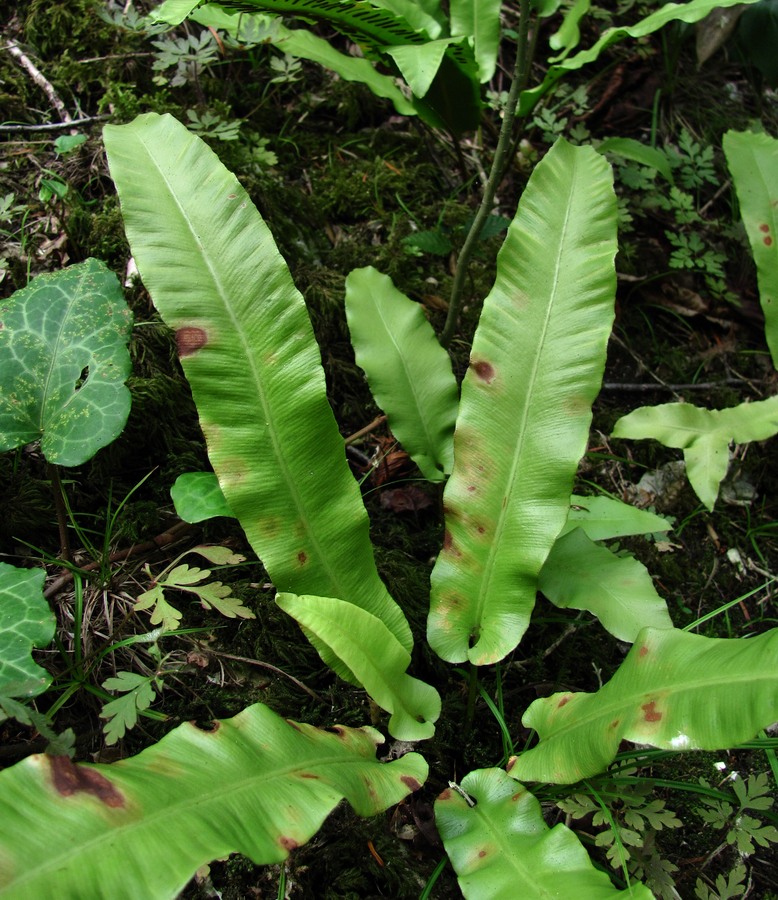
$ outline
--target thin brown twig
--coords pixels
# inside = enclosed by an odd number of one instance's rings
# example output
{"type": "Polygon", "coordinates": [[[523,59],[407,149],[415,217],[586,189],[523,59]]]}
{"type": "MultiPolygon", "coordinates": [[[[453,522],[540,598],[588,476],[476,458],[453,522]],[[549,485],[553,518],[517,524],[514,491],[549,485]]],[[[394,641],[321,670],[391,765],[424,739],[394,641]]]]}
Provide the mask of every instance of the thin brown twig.
{"type": "Polygon", "coordinates": [[[5,47],[8,51],[28,73],[37,86],[44,92],[64,124],[72,124],[72,118],[68,112],[63,101],[59,97],[52,85],[14,41],[7,41],[5,47]]]}
{"type": "Polygon", "coordinates": [[[379,415],[370,423],[348,437],[344,441],[347,446],[355,442],[374,430],[386,421],[386,415],[379,415]]]}
{"type": "MultiPolygon", "coordinates": [[[[150,540],[113,553],[109,555],[107,562],[112,563],[117,562],[162,548],[180,540],[188,533],[195,530],[196,526],[186,522],[178,521],[164,532],[150,540]]],[[[44,597],[48,599],[55,595],[75,577],[73,571],[68,571],[53,581],[44,591],[44,597]]],[[[79,572],[94,571],[102,566],[104,561],[95,561],[79,567],[79,572]]]]}
{"type": "Polygon", "coordinates": [[[285,677],[318,702],[324,705],[328,705],[328,702],[318,694],[296,678],[283,670],[267,662],[214,650],[210,648],[202,648],[206,653],[220,657],[267,669],[285,677]]]}

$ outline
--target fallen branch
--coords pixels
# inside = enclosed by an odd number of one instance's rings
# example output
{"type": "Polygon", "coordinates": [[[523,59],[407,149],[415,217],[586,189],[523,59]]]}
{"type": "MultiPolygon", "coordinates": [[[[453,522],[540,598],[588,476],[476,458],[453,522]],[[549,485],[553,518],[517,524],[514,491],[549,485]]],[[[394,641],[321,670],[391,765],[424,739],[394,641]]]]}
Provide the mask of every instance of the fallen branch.
{"type": "Polygon", "coordinates": [[[64,125],[72,125],[73,121],[64,104],[57,94],[53,86],[14,41],[8,41],[5,47],[17,60],[22,67],[26,70],[38,87],[42,89],[57,112],[64,125]]]}

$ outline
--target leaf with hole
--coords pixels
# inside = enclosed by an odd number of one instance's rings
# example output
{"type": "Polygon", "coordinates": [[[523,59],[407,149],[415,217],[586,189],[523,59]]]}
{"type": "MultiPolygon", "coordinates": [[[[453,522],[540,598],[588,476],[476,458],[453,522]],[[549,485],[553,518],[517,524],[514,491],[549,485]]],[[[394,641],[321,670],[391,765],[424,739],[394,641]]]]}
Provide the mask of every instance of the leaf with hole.
{"type": "Polygon", "coordinates": [[[0,448],[0,452],[40,440],[42,453],[50,463],[73,467],[85,462],[122,433],[130,410],[131,398],[125,383],[132,366],[127,348],[133,320],[117,278],[101,261],[90,259],[54,273],[40,275],[0,304],[0,448]]]}

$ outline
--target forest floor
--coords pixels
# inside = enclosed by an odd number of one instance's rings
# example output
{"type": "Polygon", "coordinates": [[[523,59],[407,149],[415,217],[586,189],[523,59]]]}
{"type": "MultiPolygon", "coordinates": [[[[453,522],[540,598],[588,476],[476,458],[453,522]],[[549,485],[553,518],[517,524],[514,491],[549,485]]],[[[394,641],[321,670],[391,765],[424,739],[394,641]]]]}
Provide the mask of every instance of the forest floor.
{"type": "MultiPolygon", "coordinates": [[[[152,5],[22,0],[5,12],[0,60],[0,293],[6,298],[38,275],[96,256],[120,276],[134,314],[131,418],[121,437],[89,462],[65,474],[76,560],[92,577],[84,582],[80,653],[101,662],[85,670],[93,688],[116,672],[155,664],[137,644],[100,656],[102,650],[149,625],[132,606],[152,576],[196,543],[221,543],[245,554],[250,561],[220,575],[256,614],[256,621],[227,620],[192,603],[183,622],[192,633],[166,639],[167,687],[149,716],[116,745],[106,746],[100,696],[72,678],[75,586],[57,564],[60,542],[46,462],[34,445],[0,455],[0,554],[6,563],[47,567],[50,600],[57,612],[59,644],[35,657],[55,675],[54,688],[38,700],[58,733],[73,728],[77,759],[105,762],[139,752],[181,722],[230,717],[258,700],[290,719],[320,724],[385,725],[362,692],[338,680],[274,603],[267,576],[234,520],[218,519],[194,527],[179,523],[168,491],[179,474],[209,468],[205,445],[174,343],[140,281],[127,274],[130,256],[100,130],[148,111],[172,113],[204,138],[244,185],[267,222],[305,299],[322,352],[330,400],[344,437],[362,431],[380,416],[351,349],[343,308],[344,278],[355,267],[374,265],[420,304],[438,331],[443,325],[456,254],[479,199],[481,176],[494,149],[500,111],[485,106],[483,127],[458,142],[394,111],[389,103],[315,65],[282,56],[269,45],[226,47],[223,36],[190,24],[152,34],[136,16],[152,5]],[[5,43],[17,44],[42,78],[5,43]],[[168,547],[149,543],[173,535],[168,547]]],[[[617,316],[587,453],[578,471],[577,493],[601,491],[672,517],[674,529],[665,537],[624,539],[621,546],[646,564],[678,627],[742,598],[706,623],[703,633],[721,638],[758,634],[776,624],[775,574],[778,569],[778,490],[773,441],[738,446],[721,500],[710,514],[681,476],[650,489],[641,478],[667,469],[681,454],[651,441],[621,441],[609,437],[616,419],[638,406],[680,400],[716,409],[774,395],[777,377],[766,348],[756,276],[720,145],[724,131],[761,124],[778,134],[778,96],[723,50],[700,70],[690,29],[673,29],[638,44],[620,46],[525,120],[518,150],[498,193],[495,215],[511,219],[534,163],[560,134],[578,142],[616,136],[672,149],[688,181],[682,198],[639,165],[614,156],[621,217],[617,316]]],[[[558,690],[596,691],[622,661],[626,646],[593,629],[586,618],[539,598],[531,630],[512,656],[481,674],[473,728],[463,734],[468,692],[467,673],[444,665],[423,644],[412,670],[442,693],[446,715],[425,752],[433,775],[421,791],[383,816],[363,821],[341,806],[312,841],[289,857],[284,874],[286,896],[331,898],[418,897],[444,855],[432,818],[432,803],[450,780],[475,767],[505,764],[506,740],[484,697],[500,698],[513,750],[520,750],[530,736],[519,719],[531,700],[558,690]]],[[[637,770],[639,800],[608,799],[615,821],[658,798],[683,824],[641,831],[634,850],[657,897],[696,897],[699,878],[710,888],[742,866],[744,887],[752,897],[778,897],[778,869],[773,844],[743,856],[727,839],[728,825],[704,820],[700,796],[679,786],[703,779],[725,788],[729,774],[768,777],[774,794],[774,760],[761,749],[667,755],[637,770]]],[[[363,435],[353,460],[369,513],[378,566],[418,635],[424,634],[429,573],[443,537],[438,489],[424,482],[382,421],[363,435]],[[364,458],[385,461],[359,470],[364,458]]],[[[277,897],[281,866],[258,867],[236,855],[200,872],[184,896],[277,897]]],[[[503,230],[497,229],[479,245],[468,279],[466,308],[451,352],[458,377],[464,376],[479,301],[490,289],[503,230]]],[[[34,730],[8,719],[0,725],[0,765],[10,765],[47,744],[34,730]]],[[[608,830],[590,814],[568,821],[619,883],[598,834],[608,830]]],[[[541,797],[549,825],[566,819],[556,801],[584,790],[549,788],[541,797]]],[[[434,899],[460,896],[452,869],[444,868],[430,894],[434,899]]],[[[508,81],[501,66],[489,88],[496,99],[508,81]]],[[[614,793],[604,774],[596,784],[603,797],[614,793]]],[[[775,812],[762,811],[764,824],[775,824],[775,812]]],[[[601,11],[598,29],[616,13],[601,11]]]]}

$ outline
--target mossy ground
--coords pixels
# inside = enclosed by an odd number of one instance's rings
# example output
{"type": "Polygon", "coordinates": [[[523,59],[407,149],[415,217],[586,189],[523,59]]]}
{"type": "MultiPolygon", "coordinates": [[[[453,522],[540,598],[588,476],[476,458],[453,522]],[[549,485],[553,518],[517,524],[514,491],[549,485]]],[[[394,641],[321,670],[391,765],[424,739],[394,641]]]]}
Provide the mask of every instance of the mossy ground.
{"type": "MultiPolygon", "coordinates": [[[[101,121],[126,122],[141,111],[171,112],[186,122],[188,109],[243,120],[241,141],[207,140],[244,183],[267,221],[307,303],[322,352],[330,400],[344,436],[360,429],[379,414],[351,351],[343,308],[343,282],[350,269],[370,264],[391,275],[441,329],[453,273],[450,257],[416,252],[406,239],[419,230],[437,230],[456,244],[477,203],[478,166],[491,154],[494,125],[464,147],[472,168],[463,176],[449,140],[400,117],[360,85],[346,84],[303,62],[297,81],[270,82],[268,46],[229,52],[181,87],[153,80],[154,47],[148,36],[103,21],[92,2],[49,3],[18,2],[7,33],[30,51],[73,114],[105,118],[82,127],[88,141],[71,154],[58,156],[47,132],[12,132],[0,162],[0,197],[13,192],[16,209],[0,231],[6,263],[0,291],[6,297],[37,274],[96,255],[124,278],[129,252],[100,140],[101,121]],[[69,186],[64,199],[44,201],[38,196],[44,172],[69,186]],[[258,162],[251,148],[264,137],[277,162],[258,162]]],[[[429,824],[435,795],[473,767],[503,764],[506,750],[497,721],[479,696],[472,729],[464,734],[470,674],[437,660],[424,642],[429,576],[442,534],[437,488],[426,486],[432,505],[416,512],[395,512],[381,504],[382,488],[367,482],[365,492],[379,570],[405,611],[417,640],[412,672],[437,687],[445,702],[436,737],[423,748],[432,774],[424,789],[387,815],[365,821],[341,807],[285,866],[286,896],[304,898],[418,897],[443,853],[429,824]]],[[[755,275],[743,249],[733,251],[726,277],[746,301],[741,309],[715,301],[690,317],[658,302],[652,279],[677,287],[682,276],[668,271],[661,225],[652,222],[624,238],[618,312],[603,392],[596,405],[589,453],[581,466],[579,492],[598,487],[623,497],[642,474],[678,456],[652,443],[608,439],[614,420],[637,405],[684,398],[699,405],[722,406],[775,393],[775,380],[754,309],[755,275]],[[719,381],[716,389],[663,388],[638,394],[630,386],[655,379],[670,386],[719,381]]],[[[222,519],[193,530],[186,540],[227,543],[250,557],[245,565],[219,574],[256,614],[256,621],[223,619],[187,604],[184,624],[200,632],[164,643],[171,675],[157,707],[166,720],[143,719],[119,746],[121,756],[137,752],[182,721],[229,717],[261,700],[283,716],[315,724],[386,725],[362,692],[340,683],[274,602],[271,586],[235,524],[222,519]]],[[[74,518],[97,548],[115,552],[162,534],[176,519],[168,491],[178,474],[208,467],[192,397],[178,365],[174,342],[137,281],[127,289],[136,322],[131,345],[133,409],[123,436],[87,464],[65,475],[74,518]],[[109,511],[133,492],[114,522],[109,511]]],[[[775,469],[770,443],[738,452],[742,473],[756,490],[756,500],[707,513],[687,486],[665,511],[677,521],[664,552],[642,537],[622,543],[648,566],[679,627],[761,585],[778,566],[775,469]],[[733,548],[754,565],[738,566],[726,553],[733,548]]],[[[597,137],[625,122],[638,139],[657,126],[662,140],[675,141],[682,125],[716,148],[726,127],[745,127],[759,112],[772,130],[776,115],[734,66],[697,74],[688,48],[679,36],[670,47],[652,41],[631,64],[643,76],[617,98],[632,118],[597,115],[587,123],[597,137]],[[664,86],[658,121],[638,100],[646,78],[664,86]],[[740,91],[740,103],[727,103],[725,85],[735,83],[740,91]]],[[[510,658],[481,675],[480,686],[492,699],[501,692],[514,751],[528,739],[520,715],[533,699],[559,689],[594,690],[617,668],[626,651],[583,617],[556,609],[540,598],[528,636],[510,658]]],[[[6,561],[33,563],[57,553],[58,539],[45,463],[34,446],[0,456],[0,548],[6,561]]],[[[131,602],[149,583],[143,565],[158,573],[186,544],[102,565],[86,586],[88,646],[93,652],[149,626],[131,602]]],[[[695,817],[695,796],[660,786],[656,792],[685,820],[682,832],[658,837],[663,857],[676,864],[679,895],[692,898],[696,879],[723,836],[706,832],[695,817]]],[[[276,897],[281,871],[235,857],[211,865],[185,892],[187,896],[276,897]]],[[[0,57],[0,100],[6,120],[29,125],[50,118],[45,96],[6,53],[0,57]]],[[[480,302],[491,286],[499,235],[483,242],[472,265],[460,332],[452,347],[455,371],[463,375],[480,302]]],[[[82,689],[58,711],[56,729],[74,728],[78,758],[107,759],[97,700],[82,689]]],[[[767,589],[710,620],[704,633],[720,637],[745,637],[776,624],[772,593],[767,589]]],[[[664,783],[714,777],[712,755],[667,757],[642,773],[664,783]]],[[[63,650],[40,657],[67,687],[71,585],[53,599],[62,617],[63,650]]],[[[31,731],[7,722],[0,729],[7,763],[41,746],[31,731]]],[[[517,161],[500,189],[498,213],[511,217],[529,171],[517,161]]],[[[777,888],[768,848],[753,863],[754,896],[769,897],[777,888]]],[[[744,752],[727,763],[743,773],[769,771],[769,759],[744,752]]],[[[728,193],[710,189],[712,209],[721,220],[737,218],[728,193]]],[[[435,885],[433,898],[460,895],[449,866],[435,885]]],[[[149,662],[125,649],[107,658],[116,669],[149,662]]],[[[728,872],[737,859],[727,846],[704,873],[728,872]]],[[[539,127],[528,122],[526,136],[537,152],[545,149],[539,127]]],[[[106,664],[86,674],[94,685],[112,673],[106,664]]],[[[700,278],[685,277],[682,287],[703,293],[700,278]]],[[[542,792],[552,822],[554,791],[542,792]]],[[[53,690],[39,704],[44,711],[59,695],[53,690]]],[[[617,50],[613,66],[627,58],[617,50]]]]}

